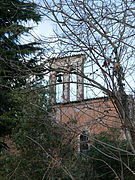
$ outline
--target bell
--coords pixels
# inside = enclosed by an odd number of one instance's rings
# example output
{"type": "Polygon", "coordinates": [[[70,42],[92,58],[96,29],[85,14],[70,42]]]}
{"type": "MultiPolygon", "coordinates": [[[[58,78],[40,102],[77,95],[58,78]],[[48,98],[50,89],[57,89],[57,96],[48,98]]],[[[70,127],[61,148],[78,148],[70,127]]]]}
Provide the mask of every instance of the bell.
{"type": "Polygon", "coordinates": [[[62,77],[62,74],[58,74],[58,77],[57,82],[62,82],[61,75],[62,77]]]}

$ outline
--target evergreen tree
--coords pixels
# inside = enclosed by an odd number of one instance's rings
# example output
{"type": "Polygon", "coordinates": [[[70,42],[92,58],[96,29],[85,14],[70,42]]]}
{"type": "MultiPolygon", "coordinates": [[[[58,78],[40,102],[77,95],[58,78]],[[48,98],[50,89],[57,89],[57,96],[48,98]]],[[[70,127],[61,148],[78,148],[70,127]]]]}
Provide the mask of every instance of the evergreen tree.
{"type": "Polygon", "coordinates": [[[11,132],[12,127],[16,125],[15,124],[17,112],[17,107],[19,102],[13,102],[12,96],[15,89],[19,88],[24,86],[26,82],[26,78],[28,78],[31,72],[37,67],[38,55],[42,50],[38,47],[38,43],[34,42],[28,43],[22,43],[22,35],[27,35],[31,31],[32,27],[27,27],[27,23],[31,21],[37,23],[41,20],[41,16],[37,12],[37,8],[36,4],[28,2],[24,0],[1,0],[0,3],[0,136],[12,133],[11,132]]]}
{"type": "Polygon", "coordinates": [[[78,174],[78,165],[81,169],[79,158],[74,153],[74,145],[72,141],[73,137],[70,132],[64,128],[56,122],[55,117],[48,98],[48,92],[42,87],[39,88],[35,87],[36,89],[22,90],[21,96],[18,97],[18,95],[14,96],[14,98],[18,103],[18,98],[21,98],[19,106],[22,110],[22,115],[20,114],[19,118],[19,122],[13,132],[12,135],[16,150],[18,147],[19,153],[12,155],[7,153],[4,157],[4,150],[2,151],[2,155],[0,159],[1,163],[1,168],[0,177],[6,179],[14,179],[18,180],[23,179],[31,179],[35,180],[42,179],[55,179],[53,180],[62,179],[70,179],[71,176],[81,179],[82,178],[78,178],[80,174],[78,174]],[[13,174],[15,168],[17,169],[13,174]]]}
{"type": "Polygon", "coordinates": [[[102,180],[107,179],[111,180],[118,179],[123,179],[123,176],[125,180],[134,179],[134,176],[130,170],[130,168],[133,169],[134,167],[135,159],[134,161],[134,156],[131,152],[131,150],[127,141],[127,140],[122,139],[119,141],[120,134],[121,133],[116,130],[118,129],[114,129],[111,133],[103,132],[99,133],[101,134],[95,135],[95,140],[91,145],[91,147],[87,155],[88,162],[91,163],[92,168],[91,175],[93,177],[88,179],[92,180],[102,180]]]}

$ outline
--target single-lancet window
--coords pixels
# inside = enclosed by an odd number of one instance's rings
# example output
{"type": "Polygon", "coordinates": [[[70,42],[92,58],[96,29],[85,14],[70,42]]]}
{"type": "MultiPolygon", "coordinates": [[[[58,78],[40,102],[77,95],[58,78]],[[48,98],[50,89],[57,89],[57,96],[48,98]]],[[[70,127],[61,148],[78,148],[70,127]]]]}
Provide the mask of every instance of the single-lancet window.
{"type": "Polygon", "coordinates": [[[82,154],[86,154],[89,149],[88,140],[89,140],[88,135],[85,131],[83,131],[80,136],[80,151],[82,154]]]}

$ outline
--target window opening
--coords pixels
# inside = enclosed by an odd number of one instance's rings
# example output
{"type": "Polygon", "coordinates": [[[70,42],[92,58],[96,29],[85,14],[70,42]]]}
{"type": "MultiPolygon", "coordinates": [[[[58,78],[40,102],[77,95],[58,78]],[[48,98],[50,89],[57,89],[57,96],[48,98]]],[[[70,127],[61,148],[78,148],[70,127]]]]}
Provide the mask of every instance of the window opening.
{"type": "Polygon", "coordinates": [[[91,98],[91,88],[89,84],[89,81],[85,79],[84,80],[84,99],[88,99],[91,98]]]}
{"type": "Polygon", "coordinates": [[[77,78],[76,74],[70,74],[70,101],[76,101],[77,99],[77,78]]]}
{"type": "Polygon", "coordinates": [[[86,154],[89,149],[88,140],[88,136],[85,131],[83,131],[80,136],[80,151],[82,154],[86,154]]]}
{"type": "Polygon", "coordinates": [[[62,84],[63,80],[63,74],[59,74],[57,75],[56,86],[56,101],[57,103],[62,102],[63,88],[63,82],[62,84]]]}

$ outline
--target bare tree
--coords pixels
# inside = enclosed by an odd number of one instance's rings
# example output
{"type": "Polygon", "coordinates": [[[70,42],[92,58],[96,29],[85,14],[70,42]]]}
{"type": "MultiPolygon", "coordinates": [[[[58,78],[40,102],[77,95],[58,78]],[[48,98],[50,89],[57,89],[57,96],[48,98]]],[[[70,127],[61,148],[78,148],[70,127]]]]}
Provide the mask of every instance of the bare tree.
{"type": "Polygon", "coordinates": [[[121,123],[121,127],[124,132],[132,150],[132,152],[135,156],[135,132],[134,101],[133,97],[134,95],[134,72],[135,68],[134,57],[135,43],[134,45],[135,31],[135,2],[132,0],[120,0],[116,2],[112,0],[107,1],[103,0],[92,1],[88,0],[51,0],[53,1],[44,0],[38,3],[41,13],[51,20],[56,25],[55,36],[50,40],[43,41],[49,46],[49,54],[52,50],[52,55],[56,53],[60,57],[77,54],[85,54],[86,58],[85,67],[89,73],[85,73],[81,71],[75,71],[71,72],[71,69],[66,70],[62,67],[56,68],[58,69],[48,67],[49,71],[58,71],[76,74],[84,78],[84,81],[88,87],[94,90],[95,97],[97,94],[97,90],[108,96],[111,100],[119,116],[121,123]],[[53,52],[55,47],[55,53],[53,52]]]}

